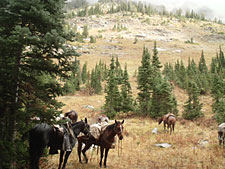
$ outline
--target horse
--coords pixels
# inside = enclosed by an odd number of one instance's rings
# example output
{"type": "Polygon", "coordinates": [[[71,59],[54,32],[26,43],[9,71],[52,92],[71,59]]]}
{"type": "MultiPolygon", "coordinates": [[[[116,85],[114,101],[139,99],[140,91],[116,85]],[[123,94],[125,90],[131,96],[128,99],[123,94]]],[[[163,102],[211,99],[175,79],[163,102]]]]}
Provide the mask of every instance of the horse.
{"type": "Polygon", "coordinates": [[[70,111],[65,113],[65,117],[68,117],[70,119],[72,119],[70,120],[74,123],[77,122],[78,117],[78,113],[76,111],[72,110],[70,111]]]}
{"type": "Polygon", "coordinates": [[[170,135],[171,134],[173,130],[174,133],[174,131],[176,120],[176,116],[174,115],[175,114],[169,113],[165,115],[160,118],[159,119],[159,123],[160,125],[163,120],[164,126],[164,131],[166,129],[166,125],[167,125],[167,129],[171,130],[170,131],[170,135]]]}
{"type": "Polygon", "coordinates": [[[78,142],[78,146],[77,151],[78,149],[79,162],[82,163],[81,158],[81,150],[86,162],[87,163],[88,163],[88,159],[85,153],[93,144],[99,146],[100,146],[101,156],[100,162],[99,164],[101,168],[102,166],[102,161],[104,153],[105,150],[104,165],[105,169],[107,167],[106,162],[107,164],[107,157],[109,150],[114,142],[115,136],[117,135],[121,141],[123,138],[123,126],[124,120],[121,122],[115,120],[115,123],[107,126],[106,128],[100,136],[98,140],[96,139],[91,135],[89,137],[85,136],[81,136],[77,138],[78,142]],[[82,151],[82,143],[86,144],[85,145],[84,149],[82,151]]]}
{"type": "Polygon", "coordinates": [[[223,144],[224,147],[225,145],[225,123],[223,123],[219,125],[218,128],[218,135],[219,145],[223,144]]]}
{"type": "MultiPolygon", "coordinates": [[[[39,162],[40,158],[43,153],[45,147],[50,147],[49,154],[58,154],[58,150],[60,150],[60,155],[59,166],[58,168],[60,169],[63,161],[63,157],[65,152],[62,147],[63,147],[65,139],[65,131],[66,133],[65,127],[61,127],[51,126],[45,123],[40,123],[42,124],[37,124],[35,127],[30,130],[29,144],[30,162],[30,168],[33,169],[39,169],[39,162]]],[[[71,128],[74,136],[72,141],[70,136],[69,141],[71,144],[71,150],[66,152],[64,161],[62,169],[63,168],[64,169],[66,165],[68,159],[73,147],[75,144],[75,137],[77,137],[81,131],[83,133],[88,136],[90,129],[90,127],[87,122],[87,120],[85,117],[85,121],[82,120],[71,125],[71,128]]]]}

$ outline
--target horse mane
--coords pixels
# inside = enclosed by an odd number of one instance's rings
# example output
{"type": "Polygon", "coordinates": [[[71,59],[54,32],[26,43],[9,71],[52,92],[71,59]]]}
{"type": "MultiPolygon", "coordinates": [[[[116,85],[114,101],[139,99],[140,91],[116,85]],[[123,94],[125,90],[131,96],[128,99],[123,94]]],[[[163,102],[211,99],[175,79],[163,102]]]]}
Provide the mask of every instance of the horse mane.
{"type": "Polygon", "coordinates": [[[84,122],[83,120],[76,122],[71,124],[71,125],[73,129],[77,127],[78,126],[82,125],[84,122]]]}

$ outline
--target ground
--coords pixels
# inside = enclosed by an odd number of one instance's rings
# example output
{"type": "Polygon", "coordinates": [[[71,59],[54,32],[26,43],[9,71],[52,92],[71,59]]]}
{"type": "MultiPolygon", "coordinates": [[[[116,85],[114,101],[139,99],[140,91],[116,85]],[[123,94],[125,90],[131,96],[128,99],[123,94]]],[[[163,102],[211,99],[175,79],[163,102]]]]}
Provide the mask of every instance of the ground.
{"type": "MultiPolygon", "coordinates": [[[[84,18],[76,18],[68,21],[71,25],[76,24],[78,28],[78,31],[82,32],[82,28],[86,23],[89,28],[89,34],[97,37],[97,43],[90,43],[87,38],[85,43],[74,42],[69,45],[74,46],[83,55],[79,58],[82,66],[86,61],[90,72],[100,60],[109,64],[112,56],[118,56],[120,62],[123,68],[126,62],[134,96],[137,94],[136,84],[136,77],[133,76],[141,62],[142,50],[145,45],[151,53],[155,40],[157,43],[159,59],[163,66],[167,62],[173,63],[180,59],[187,65],[189,57],[194,59],[197,64],[201,55],[201,51],[204,50],[205,58],[209,67],[212,57],[215,57],[220,45],[224,50],[225,38],[225,26],[205,21],[199,21],[188,19],[180,19],[157,16],[150,17],[139,15],[132,15],[124,16],[120,14],[112,14],[114,15],[95,16],[84,18]],[[112,31],[115,24],[122,24],[126,29],[119,31],[112,31]],[[134,44],[135,37],[137,37],[138,43],[134,44]],[[193,44],[187,42],[193,38],[193,44]]],[[[116,149],[110,150],[107,163],[109,169],[163,169],[178,169],[182,168],[189,169],[203,168],[216,169],[222,169],[225,165],[225,148],[218,146],[217,131],[217,124],[213,118],[211,111],[212,98],[208,95],[201,96],[200,100],[203,105],[203,109],[204,117],[194,122],[183,120],[181,116],[183,105],[187,98],[186,92],[178,87],[174,86],[174,93],[177,99],[179,114],[174,133],[171,136],[168,131],[163,131],[163,125],[158,125],[157,121],[151,119],[147,117],[138,117],[131,113],[127,115],[120,115],[116,118],[120,120],[124,119],[124,137],[121,150],[118,156],[118,142],[116,149]],[[154,145],[158,143],[170,143],[172,146],[168,148],[159,148],[154,145]],[[158,128],[158,134],[151,134],[154,128],[158,128]]],[[[87,116],[90,123],[94,121],[93,119],[100,113],[105,100],[104,94],[91,96],[87,95],[83,92],[78,92],[73,95],[60,97],[58,99],[66,104],[63,108],[63,113],[73,109],[79,113],[79,120],[87,116]],[[88,105],[93,106],[93,109],[87,107],[88,105]]],[[[88,169],[99,168],[99,154],[95,151],[87,153],[90,160],[89,164],[79,164],[77,152],[76,148],[74,148],[67,165],[67,169],[72,169],[76,168],[83,169],[88,169]]],[[[42,158],[41,163],[43,169],[57,168],[59,155],[54,155],[46,158],[42,158]]]]}

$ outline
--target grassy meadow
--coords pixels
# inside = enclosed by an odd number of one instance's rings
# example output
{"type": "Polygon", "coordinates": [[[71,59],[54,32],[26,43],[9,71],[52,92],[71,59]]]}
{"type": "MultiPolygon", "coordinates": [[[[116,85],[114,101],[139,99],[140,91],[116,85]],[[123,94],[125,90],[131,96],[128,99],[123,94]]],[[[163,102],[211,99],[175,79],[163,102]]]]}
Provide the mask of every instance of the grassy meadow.
{"type": "MultiPolygon", "coordinates": [[[[118,115],[117,120],[125,119],[124,128],[124,138],[122,142],[122,152],[118,157],[118,148],[109,151],[107,164],[109,169],[209,169],[221,169],[225,168],[225,148],[218,146],[217,131],[217,123],[213,120],[211,111],[212,98],[208,95],[201,96],[200,100],[203,105],[203,109],[204,117],[193,122],[184,120],[181,117],[184,102],[187,100],[187,93],[175,85],[173,91],[177,99],[179,114],[174,133],[171,136],[168,131],[163,131],[163,125],[158,125],[157,121],[151,119],[147,117],[139,117],[131,113],[127,115],[118,115]],[[168,143],[172,146],[168,148],[155,147],[156,143],[168,143]],[[153,128],[158,128],[158,134],[152,134],[153,128]],[[203,145],[204,140],[207,143],[203,145]]],[[[97,38],[96,43],[81,43],[75,42],[70,45],[79,46],[83,47],[78,49],[82,54],[79,59],[82,66],[86,61],[90,72],[100,60],[109,65],[112,55],[117,56],[123,69],[126,62],[134,97],[137,95],[137,86],[136,77],[133,77],[135,71],[137,71],[141,61],[143,47],[146,46],[151,53],[155,39],[157,42],[157,46],[160,50],[158,56],[163,66],[166,62],[174,63],[178,60],[182,59],[186,66],[189,58],[194,58],[197,64],[203,49],[207,65],[210,65],[211,58],[216,56],[216,52],[221,44],[224,50],[224,45],[214,39],[214,41],[206,41],[203,37],[211,33],[206,28],[211,27],[218,32],[225,31],[224,25],[220,25],[208,22],[202,21],[193,22],[189,20],[183,21],[171,20],[164,25],[158,23],[169,20],[168,18],[156,17],[150,17],[151,24],[144,23],[144,16],[140,16],[136,18],[127,16],[123,17],[115,14],[113,15],[98,16],[92,20],[107,21],[109,24],[104,27],[89,28],[89,35],[97,36],[101,34],[103,38],[97,38]],[[127,30],[119,32],[112,31],[113,26],[120,21],[127,25],[127,30]],[[133,43],[135,34],[144,33],[151,34],[151,38],[140,38],[136,44],[133,43]],[[172,40],[168,41],[157,39],[157,37],[167,38],[172,37],[172,40]],[[194,44],[184,43],[191,38],[194,37],[194,44]],[[160,35],[159,29],[164,34],[160,35]]],[[[88,96],[83,89],[73,95],[59,97],[58,99],[64,103],[63,112],[66,112],[72,109],[76,110],[79,114],[79,120],[87,116],[89,123],[92,123],[97,115],[101,113],[101,108],[104,104],[104,94],[88,96]],[[85,108],[86,105],[92,105],[94,109],[85,108]]],[[[79,164],[78,159],[77,151],[75,146],[67,164],[67,169],[92,169],[99,168],[99,162],[100,156],[97,151],[87,152],[89,160],[89,164],[79,164]]],[[[46,169],[53,169],[58,167],[59,155],[55,155],[41,158],[41,168],[46,169]]],[[[82,26],[88,23],[85,19],[82,22],[76,21],[77,26],[82,26]]]]}
{"type": "MultiPolygon", "coordinates": [[[[158,122],[147,117],[138,117],[132,114],[126,115],[118,115],[117,120],[125,119],[124,128],[124,138],[122,142],[122,151],[121,148],[121,142],[119,143],[120,147],[118,149],[118,142],[116,148],[109,151],[108,160],[107,159],[108,168],[115,169],[155,169],[159,168],[178,169],[183,168],[192,169],[196,168],[211,169],[222,169],[225,165],[225,149],[218,145],[217,132],[217,125],[213,119],[212,121],[212,114],[204,112],[206,113],[205,117],[194,122],[187,121],[182,119],[178,116],[178,120],[175,127],[175,132],[171,136],[168,131],[164,131],[162,124],[158,126],[158,122]],[[154,145],[160,143],[168,143],[172,146],[168,148],[161,148],[154,145]],[[158,134],[152,134],[153,128],[158,128],[158,134]],[[200,143],[205,141],[208,142],[204,145],[200,143]]],[[[100,112],[100,108],[104,102],[104,96],[86,96],[81,93],[71,96],[66,96],[58,98],[67,105],[62,109],[66,111],[73,109],[79,112],[79,120],[88,117],[89,124],[90,123],[94,122],[95,118],[100,112]],[[86,105],[91,105],[96,107],[92,110],[85,108],[86,105]]],[[[77,150],[75,146],[66,166],[69,169],[90,169],[99,168],[100,153],[97,154],[97,150],[91,151],[87,151],[87,155],[89,159],[89,164],[80,164],[78,160],[77,150]]],[[[58,165],[59,155],[52,155],[54,156],[43,157],[41,161],[43,169],[57,168],[58,165]]],[[[205,110],[209,107],[207,102],[208,98],[200,98],[204,102],[203,110],[205,110]]]]}

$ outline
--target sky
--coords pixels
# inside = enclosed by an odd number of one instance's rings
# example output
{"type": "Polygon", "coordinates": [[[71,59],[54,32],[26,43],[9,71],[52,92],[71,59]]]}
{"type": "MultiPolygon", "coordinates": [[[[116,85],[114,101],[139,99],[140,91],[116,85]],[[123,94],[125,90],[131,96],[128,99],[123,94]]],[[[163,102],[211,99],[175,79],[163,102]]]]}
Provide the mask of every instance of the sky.
{"type": "MultiPolygon", "coordinates": [[[[130,0],[133,1],[138,1],[147,2],[156,5],[163,5],[167,8],[165,9],[171,10],[180,8],[185,10],[186,9],[192,9],[195,11],[207,11],[207,17],[211,18],[215,18],[222,20],[224,24],[225,22],[225,0],[130,0]]],[[[99,0],[86,0],[89,2],[96,2],[99,0]]]]}

